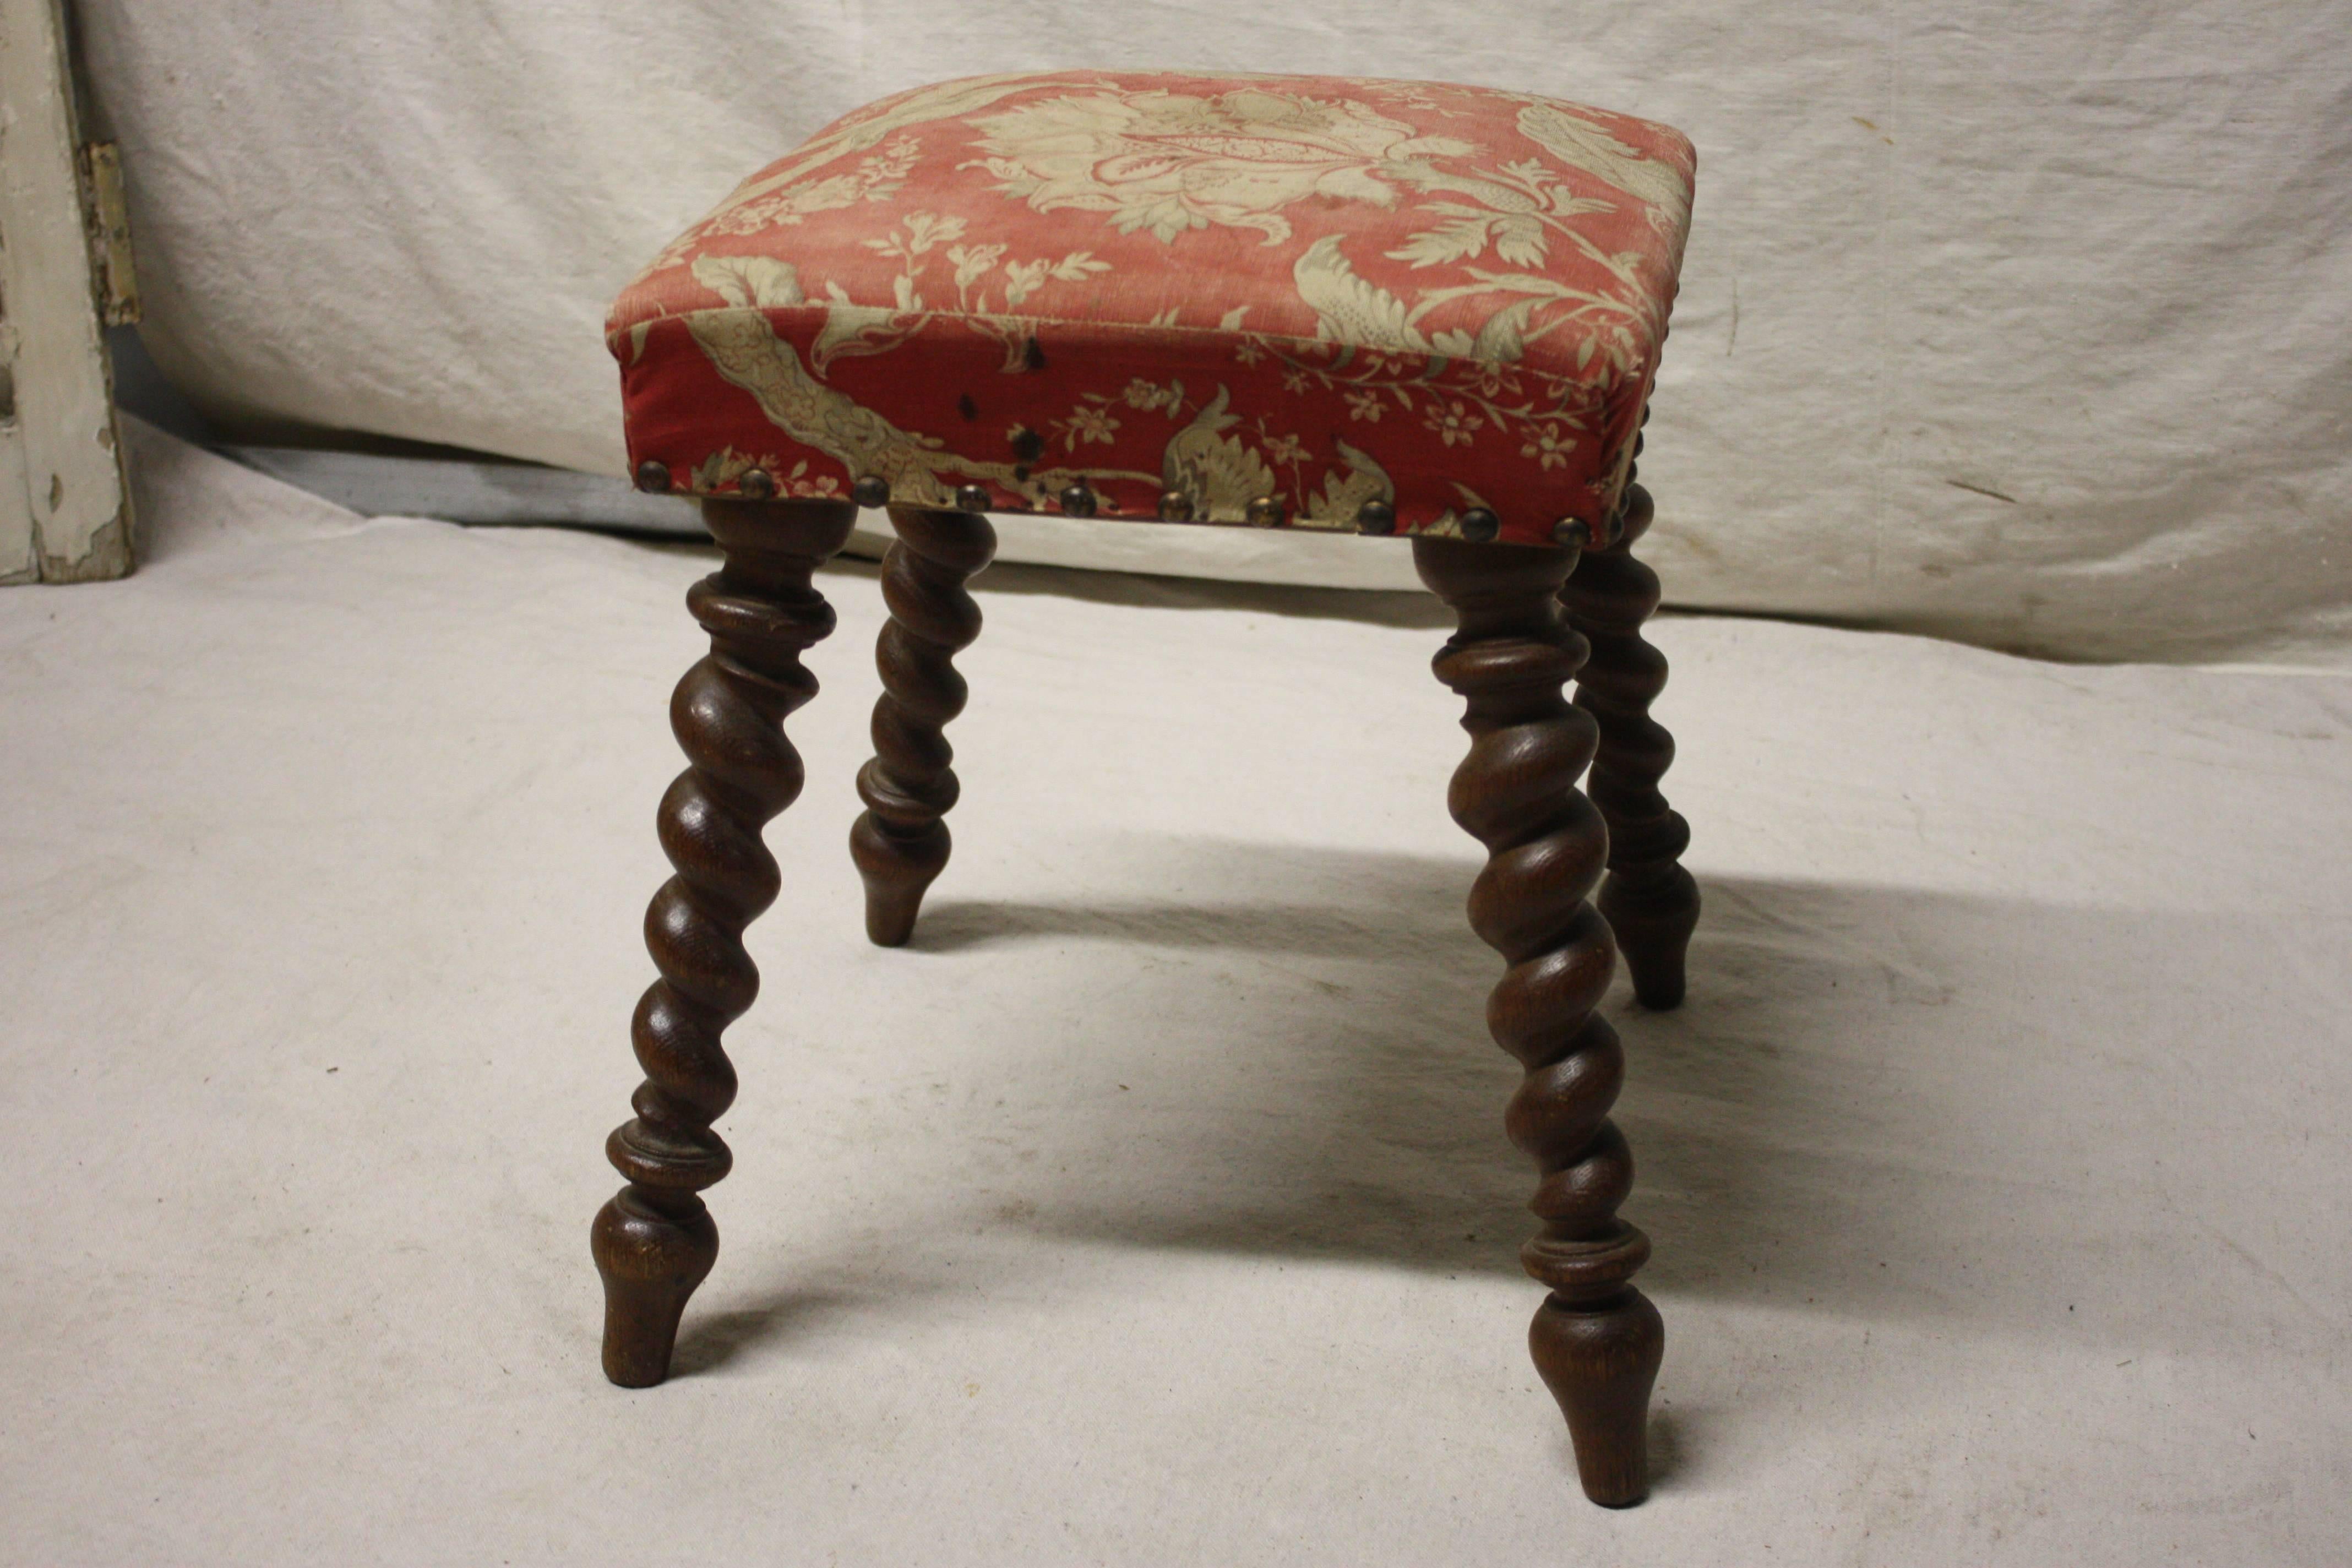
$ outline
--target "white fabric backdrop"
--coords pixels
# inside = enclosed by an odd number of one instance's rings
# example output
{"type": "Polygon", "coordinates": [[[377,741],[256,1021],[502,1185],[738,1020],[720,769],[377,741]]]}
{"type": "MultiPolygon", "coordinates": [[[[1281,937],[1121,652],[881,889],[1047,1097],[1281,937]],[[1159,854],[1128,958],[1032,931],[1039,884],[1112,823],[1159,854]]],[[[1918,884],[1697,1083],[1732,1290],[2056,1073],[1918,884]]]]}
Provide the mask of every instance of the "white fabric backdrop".
{"type": "MultiPolygon", "coordinates": [[[[554,0],[174,5],[80,0],[80,24],[100,110],[125,145],[153,353],[214,414],[400,436],[618,472],[615,379],[597,331],[604,303],[638,263],[745,174],[855,103],[940,76],[1074,63],[1431,76],[1559,94],[1672,121],[1701,149],[1696,232],[1644,467],[1663,513],[1653,553],[1676,602],[1895,626],[2062,657],[2352,662],[2352,0],[2239,0],[2210,5],[1958,0],[1907,16],[1883,4],[1651,0],[1638,6],[1472,0],[1448,6],[1076,0],[716,0],[656,6],[554,0]]],[[[1404,552],[1363,542],[1038,524],[1010,537],[1015,553],[1246,575],[1407,583],[1404,552]]]]}

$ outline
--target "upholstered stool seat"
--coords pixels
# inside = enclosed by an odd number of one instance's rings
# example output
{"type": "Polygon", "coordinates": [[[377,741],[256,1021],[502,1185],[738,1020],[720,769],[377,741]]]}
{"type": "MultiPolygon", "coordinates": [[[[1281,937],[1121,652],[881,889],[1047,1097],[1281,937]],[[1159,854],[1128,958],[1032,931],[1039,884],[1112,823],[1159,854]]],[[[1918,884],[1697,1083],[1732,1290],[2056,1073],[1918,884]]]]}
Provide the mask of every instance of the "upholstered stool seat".
{"type": "Polygon", "coordinates": [[[1405,82],[1073,71],[962,80],[906,93],[851,114],[750,180],[664,253],[624,292],[608,324],[623,374],[632,460],[648,486],[733,496],[756,471],[778,496],[843,496],[874,479],[899,504],[1071,510],[1107,517],[1445,533],[1483,510],[1506,540],[1549,543],[1563,519],[1604,529],[1617,503],[1675,288],[1689,212],[1692,151],[1677,133],[1650,122],[1517,93],[1405,82]]]}
{"type": "Polygon", "coordinates": [[[970,79],[907,92],[849,115],[744,184],[632,282],[609,318],[632,465],[643,489],[696,495],[726,563],[688,596],[713,647],[677,687],[672,723],[690,763],[661,803],[660,837],[676,869],[646,919],[659,977],[637,1008],[633,1039],[646,1077],[607,1152],[628,1184],[596,1218],[592,1246],[606,1288],[605,1372],[628,1386],[663,1380],[686,1301],[717,1259],[717,1231],[700,1194],[726,1175],[732,1155],[713,1126],[736,1092],[720,1035],[758,990],[741,933],[782,886],[760,831],[800,793],[803,767],[782,724],[816,689],[800,657],[835,625],[814,574],[847,539],[859,507],[887,507],[898,541],[883,567],[882,697],[851,837],[875,942],[905,943],[950,851],[945,818],[960,792],[943,731],[968,699],[951,658],[980,634],[980,609],[963,585],[992,558],[991,511],[1411,535],[1417,570],[1458,616],[1435,672],[1465,699],[1471,743],[1448,805],[1490,857],[1468,893],[1472,928],[1506,960],[1487,1027],[1527,1069],[1505,1125],[1539,1173],[1525,1267],[1549,1291],[1530,1331],[1535,1363],[1568,1417],[1587,1495],[1623,1505],[1645,1491],[1644,1419],[1664,1343],[1659,1314],[1632,1284],[1650,1243],[1616,1214],[1632,1184],[1631,1154],[1607,1115],[1624,1069],[1617,1036],[1597,1013],[1622,949],[1644,1005],[1676,1005],[1699,900],[1680,861],[1689,830],[1657,789],[1674,744],[1647,713],[1666,669],[1639,629],[1658,601],[1657,578],[1630,553],[1653,515],[1635,467],[1690,215],[1692,148],[1664,126],[1544,98],[1461,86],[1316,78],[1075,71],[970,79]]]}

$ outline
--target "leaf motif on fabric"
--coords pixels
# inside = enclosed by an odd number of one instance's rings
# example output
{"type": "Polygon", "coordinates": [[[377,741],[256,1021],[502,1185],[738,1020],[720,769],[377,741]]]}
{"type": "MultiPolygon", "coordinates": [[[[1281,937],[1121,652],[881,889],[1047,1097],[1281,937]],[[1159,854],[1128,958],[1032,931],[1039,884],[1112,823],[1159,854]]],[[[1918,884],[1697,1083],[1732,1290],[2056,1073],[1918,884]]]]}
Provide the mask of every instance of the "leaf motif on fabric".
{"type": "Polygon", "coordinates": [[[1048,264],[1042,260],[1009,263],[1005,269],[1005,300],[1008,308],[1019,307],[1045,280],[1049,273],[1048,264]]]}
{"type": "Polygon", "coordinates": [[[1384,468],[1373,457],[1342,439],[1333,438],[1333,447],[1344,466],[1344,471],[1327,471],[1322,490],[1308,496],[1300,522],[1338,528],[1353,526],[1363,505],[1370,500],[1392,500],[1395,487],[1384,468]]]}
{"type": "Polygon", "coordinates": [[[1249,502],[1276,491],[1276,476],[1261,457],[1240,437],[1225,433],[1240,423],[1239,416],[1227,413],[1230,391],[1221,384],[1214,397],[1200,410],[1192,422],[1170,439],[1162,454],[1162,482],[1166,489],[1180,490],[1192,498],[1197,519],[1209,521],[1243,521],[1249,502]]]}
{"type": "Polygon", "coordinates": [[[1327,236],[1312,244],[1293,266],[1293,277],[1299,297],[1318,312],[1318,339],[1353,346],[1410,352],[1427,352],[1431,345],[1411,323],[1404,302],[1356,275],[1342,254],[1338,236],[1327,236]]]}
{"type": "Polygon", "coordinates": [[[959,245],[950,247],[945,254],[953,269],[954,286],[960,290],[966,289],[993,268],[1008,247],[1003,243],[967,247],[959,245]]]}
{"type": "Polygon", "coordinates": [[[705,220],[704,229],[713,235],[747,235],[775,226],[799,225],[811,215],[849,207],[869,194],[869,187],[856,175],[838,175],[774,193],[717,213],[705,220]]]}
{"type": "Polygon", "coordinates": [[[782,308],[801,305],[806,301],[793,265],[768,256],[702,256],[696,258],[691,268],[694,279],[735,308],[782,308]]]}
{"type": "Polygon", "coordinates": [[[1456,214],[1434,227],[1415,233],[1402,247],[1384,253],[1389,258],[1407,262],[1419,268],[1475,258],[1485,251],[1496,216],[1453,203],[1434,204],[1434,210],[1456,214]]]}
{"type": "Polygon", "coordinates": [[[943,216],[924,210],[910,211],[887,236],[862,240],[860,244],[887,258],[910,259],[939,246],[963,237],[968,220],[959,216],[943,216]]]}
{"type": "Polygon", "coordinates": [[[1691,196],[1689,183],[1677,168],[1649,158],[1597,125],[1549,102],[1524,107],[1517,117],[1519,130],[1567,165],[1585,171],[1648,205],[1650,222],[1661,232],[1677,234],[1687,226],[1691,196]]]}
{"type": "MultiPolygon", "coordinates": [[[[1528,192],[1500,182],[1439,169],[1425,163],[1394,166],[1389,172],[1395,177],[1425,190],[1444,190],[1469,196],[1482,207],[1497,213],[1531,214],[1541,210],[1542,204],[1528,192]]],[[[1476,210],[1460,207],[1458,204],[1445,204],[1458,210],[1476,210]]]]}
{"type": "Polygon", "coordinates": [[[1418,268],[1472,259],[1483,254],[1491,241],[1499,258],[1513,266],[1532,267],[1543,265],[1549,247],[1542,219],[1529,212],[1495,213],[1451,201],[1431,204],[1431,210],[1450,215],[1435,227],[1415,233],[1402,247],[1383,253],[1390,258],[1407,262],[1418,268]]]}
{"type": "Polygon", "coordinates": [[[851,300],[838,284],[829,284],[824,322],[811,346],[811,363],[817,375],[823,376],[835,357],[880,354],[897,347],[911,329],[912,323],[899,325],[901,312],[890,307],[859,305],[851,300]]]}
{"type": "Polygon", "coordinates": [[[1540,300],[1525,299],[1508,306],[1488,318],[1481,326],[1467,352],[1469,357],[1486,363],[1509,363],[1518,362],[1524,352],[1524,334],[1531,315],[1540,300]]]}
{"type": "Polygon", "coordinates": [[[1529,268],[1542,266],[1546,259],[1549,243],[1544,227],[1539,220],[1528,216],[1514,216],[1497,220],[1495,245],[1497,257],[1509,265],[1529,268]]]}

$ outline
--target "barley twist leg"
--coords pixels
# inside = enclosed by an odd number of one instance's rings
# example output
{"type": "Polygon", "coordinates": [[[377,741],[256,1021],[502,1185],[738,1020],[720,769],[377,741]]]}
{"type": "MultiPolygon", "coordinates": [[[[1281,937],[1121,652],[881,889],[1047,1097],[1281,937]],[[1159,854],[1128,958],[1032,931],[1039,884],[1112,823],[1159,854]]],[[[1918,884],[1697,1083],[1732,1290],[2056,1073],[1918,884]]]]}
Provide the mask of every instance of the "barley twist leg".
{"type": "Polygon", "coordinates": [[[877,657],[885,689],[873,714],[872,735],[877,755],[861,769],[856,784],[867,809],[853,826],[850,848],[866,887],[867,935],[877,945],[899,946],[910,938],[924,893],[949,859],[952,841],[943,817],[958,799],[959,783],[951,766],[953,752],[942,731],[967,703],[968,687],[951,659],[980,635],[982,612],[963,584],[990,563],[996,546],[995,533],[984,515],[892,507],[889,513],[898,537],[885,560],[881,583],[891,616],[877,640],[877,657]]]}
{"type": "Polygon", "coordinates": [[[1623,1057],[1614,1031],[1593,1013],[1611,979],[1615,952],[1608,925],[1586,900],[1608,856],[1607,826],[1576,784],[1597,747],[1594,719],[1566,701],[1561,689],[1584,656],[1583,639],[1561,622],[1556,597],[1575,560],[1572,552],[1416,538],[1415,563],[1423,581],[1457,613],[1459,629],[1433,661],[1439,678],[1465,699],[1471,750],[1453,778],[1448,803],[1456,822],[1487,847],[1489,858],[1469,897],[1470,924],[1509,966],[1488,999],[1489,1030],[1526,1069],[1505,1119],[1509,1137],[1536,1162],[1540,1182],[1531,1205],[1542,1227],[1522,1250],[1524,1267],[1551,1291],[1530,1328],[1530,1352],[1567,1418],[1586,1495],[1609,1507],[1637,1502],[1646,1491],[1645,1415],[1664,1347],[1660,1316],[1630,1281],[1650,1252],[1646,1237],[1615,1217],[1633,1174],[1628,1145],[1607,1116],[1622,1079],[1623,1057]]]}
{"type": "Polygon", "coordinates": [[[811,582],[814,570],[846,541],[856,510],[845,502],[706,502],[704,519],[726,553],[723,567],[688,591],[688,607],[711,637],[711,651],[681,679],[671,700],[672,728],[690,763],[666,793],[656,818],[661,843],[677,873],[656,893],[646,916],[646,942],[660,976],[645,994],[634,1016],[633,1044],[646,1078],[632,1100],[635,1117],[611,1133],[606,1154],[628,1184],[595,1217],[591,1247],[606,1291],[604,1369],[613,1383],[635,1388],[667,1377],[681,1312],[717,1258],[718,1232],[698,1194],[728,1174],[732,1155],[711,1124],[734,1100],[738,1080],[719,1037],[753,1002],[760,977],[741,942],[744,928],[776,899],[781,871],[761,840],[761,827],[801,793],[804,770],[782,725],[817,689],[800,655],[832,631],[835,616],[811,582]]]}
{"type": "Polygon", "coordinates": [[[1667,660],[1640,632],[1661,600],[1657,574],[1630,552],[1654,516],[1652,499],[1637,483],[1627,489],[1621,535],[1607,548],[1585,552],[1561,595],[1570,623],[1591,642],[1591,656],[1580,675],[1575,702],[1597,719],[1601,740],[1588,790],[1608,823],[1611,849],[1599,908],[1612,926],[1643,1005],[1662,1011],[1680,1005],[1685,991],[1685,952],[1701,911],[1697,884],[1678,859],[1690,843],[1689,825],[1668,804],[1658,786],[1675,754],[1674,738],[1648,714],[1667,681],[1667,660]]]}

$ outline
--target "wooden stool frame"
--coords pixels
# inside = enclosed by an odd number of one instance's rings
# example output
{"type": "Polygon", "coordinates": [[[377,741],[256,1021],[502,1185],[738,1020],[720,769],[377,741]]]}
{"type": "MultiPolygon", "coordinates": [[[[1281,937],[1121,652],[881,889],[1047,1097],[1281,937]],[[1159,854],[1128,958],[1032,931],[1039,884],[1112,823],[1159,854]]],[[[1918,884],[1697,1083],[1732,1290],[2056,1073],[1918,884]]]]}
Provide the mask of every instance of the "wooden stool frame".
{"type": "MultiPolygon", "coordinates": [[[[1664,1345],[1660,1314],[1631,1281],[1651,1251],[1648,1238],[1616,1216],[1633,1177],[1627,1142],[1608,1118],[1625,1068],[1617,1034],[1596,1012],[1622,951],[1640,1002],[1654,1009],[1679,1005],[1699,895],[1680,860],[1689,831],[1658,790],[1674,742],[1647,712],[1666,681],[1666,663],[1639,630],[1659,601],[1657,576],[1630,552],[1653,516],[1648,494],[1631,483],[1605,548],[1539,547],[1425,535],[1412,541],[1418,574],[1455,614],[1458,628],[1434,658],[1436,676],[1465,699],[1471,746],[1448,791],[1451,814],[1489,853],[1468,897],[1469,923],[1507,965],[1486,1007],[1490,1032],[1526,1068],[1505,1118],[1507,1134],[1537,1164],[1538,1232],[1521,1250],[1526,1270],[1549,1290],[1529,1330],[1532,1358],[1568,1420],[1584,1491],[1597,1503],[1624,1507],[1646,1494],[1645,1423],[1664,1345]]],[[[661,801],[658,834],[677,873],[654,896],[645,926],[658,975],[635,1013],[633,1041],[646,1078],[606,1151],[627,1184],[596,1217],[591,1241],[606,1295],[603,1365],[612,1383],[639,1388],[666,1379],[684,1306],[717,1260],[718,1231],[699,1194],[727,1175],[732,1155],[711,1124],[733,1101],[737,1080],[720,1036],[752,1003],[759,981],[741,932],[778,895],[782,879],[761,830],[799,795],[805,773],[782,724],[817,689],[801,657],[836,624],[812,574],[846,542],[858,508],[851,501],[704,500],[701,511],[725,561],[687,597],[712,646],[676,688],[671,723],[689,763],[661,801]]],[[[995,533],[979,512],[889,508],[898,538],[881,573],[889,617],[877,647],[883,684],[850,847],[866,889],[868,936],[886,947],[909,940],[924,892],[947,864],[957,783],[944,731],[968,696],[951,658],[979,636],[982,614],[964,585],[993,556],[995,533]]]]}

